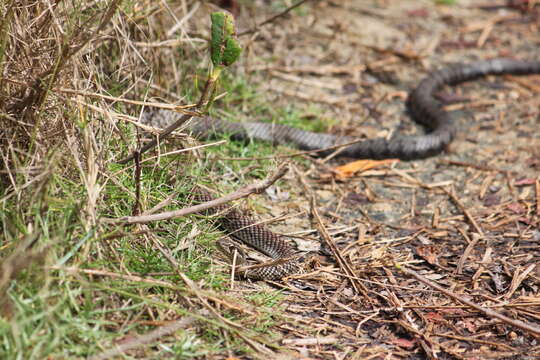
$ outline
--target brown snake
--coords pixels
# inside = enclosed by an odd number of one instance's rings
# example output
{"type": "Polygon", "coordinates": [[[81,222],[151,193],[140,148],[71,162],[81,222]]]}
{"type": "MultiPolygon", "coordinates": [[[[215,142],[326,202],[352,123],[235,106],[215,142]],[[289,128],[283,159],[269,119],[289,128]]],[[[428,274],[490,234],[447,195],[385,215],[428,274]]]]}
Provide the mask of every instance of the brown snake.
{"type": "MultiPolygon", "coordinates": [[[[237,273],[245,277],[257,280],[277,280],[291,274],[299,272],[303,266],[303,257],[296,254],[296,250],[290,243],[255,220],[243,214],[237,209],[224,205],[207,210],[205,214],[210,215],[217,214],[219,217],[217,223],[219,228],[232,238],[248,245],[273,259],[273,262],[245,270],[239,267],[237,273]]],[[[201,203],[210,201],[214,199],[212,195],[207,191],[199,187],[195,187],[192,191],[195,202],[201,203]]]]}
{"type": "MultiPolygon", "coordinates": [[[[409,95],[407,105],[414,120],[422,125],[428,130],[427,134],[410,136],[398,135],[390,139],[379,138],[360,141],[342,148],[338,155],[347,157],[380,159],[387,158],[398,158],[406,160],[420,159],[438,154],[453,140],[456,132],[455,123],[450,113],[444,111],[434,96],[435,92],[444,85],[453,85],[488,75],[514,74],[519,75],[540,73],[540,61],[525,61],[509,59],[494,59],[450,67],[430,73],[409,95]]],[[[210,117],[192,118],[187,128],[196,136],[207,137],[217,134],[230,134],[232,138],[241,140],[256,139],[270,141],[275,144],[291,144],[303,150],[320,150],[317,155],[326,155],[335,151],[327,149],[339,145],[357,141],[355,137],[316,133],[277,124],[250,122],[236,123],[210,117]]],[[[261,225],[256,225],[255,221],[236,210],[227,210],[223,207],[216,209],[222,212],[219,222],[219,226],[234,237],[278,261],[278,265],[274,263],[243,273],[244,276],[255,279],[268,279],[275,280],[299,271],[302,260],[296,256],[293,246],[261,225]]],[[[141,121],[154,127],[163,128],[175,121],[179,114],[168,110],[159,109],[144,111],[141,121]]],[[[208,201],[213,198],[207,191],[197,192],[198,201],[208,201]]]]}

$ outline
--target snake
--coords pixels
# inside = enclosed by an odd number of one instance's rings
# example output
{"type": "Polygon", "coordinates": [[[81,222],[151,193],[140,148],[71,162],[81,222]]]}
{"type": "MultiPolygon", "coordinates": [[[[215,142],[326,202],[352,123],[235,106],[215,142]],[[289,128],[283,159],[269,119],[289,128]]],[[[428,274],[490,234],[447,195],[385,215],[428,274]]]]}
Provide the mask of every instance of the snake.
{"type": "MultiPolygon", "coordinates": [[[[497,58],[449,66],[432,72],[420,82],[418,86],[409,93],[406,104],[412,119],[426,129],[425,134],[409,135],[398,134],[390,138],[360,139],[356,137],[313,132],[279,124],[256,122],[234,122],[209,116],[193,117],[186,127],[195,137],[204,138],[214,137],[220,134],[227,134],[234,140],[248,141],[252,139],[267,141],[277,145],[292,145],[302,150],[313,151],[318,156],[326,156],[335,152],[337,156],[361,159],[378,159],[397,158],[403,160],[415,160],[434,156],[442,152],[455,138],[457,131],[455,119],[451,112],[445,110],[435,96],[436,92],[445,85],[455,85],[489,75],[517,75],[540,74],[540,60],[518,60],[506,58],[497,58]]],[[[241,241],[277,261],[243,273],[245,277],[258,280],[276,280],[300,271],[301,261],[294,248],[290,243],[240,211],[233,209],[217,208],[221,213],[218,224],[221,229],[241,241]]],[[[149,109],[142,112],[141,122],[156,128],[165,128],[179,118],[180,114],[167,109],[149,109]]],[[[214,197],[206,191],[197,190],[198,201],[209,201],[214,197]]]]}
{"type": "MultiPolygon", "coordinates": [[[[298,254],[292,244],[277,234],[268,229],[265,225],[236,209],[236,208],[225,205],[220,205],[205,211],[204,215],[217,215],[217,226],[230,237],[255,249],[274,260],[272,262],[258,266],[245,268],[239,267],[236,273],[241,276],[255,280],[278,280],[291,274],[297,273],[302,271],[304,266],[303,263],[305,256],[298,254]]],[[[193,195],[193,202],[202,203],[214,200],[214,196],[208,191],[196,185],[191,191],[193,195]]]]}

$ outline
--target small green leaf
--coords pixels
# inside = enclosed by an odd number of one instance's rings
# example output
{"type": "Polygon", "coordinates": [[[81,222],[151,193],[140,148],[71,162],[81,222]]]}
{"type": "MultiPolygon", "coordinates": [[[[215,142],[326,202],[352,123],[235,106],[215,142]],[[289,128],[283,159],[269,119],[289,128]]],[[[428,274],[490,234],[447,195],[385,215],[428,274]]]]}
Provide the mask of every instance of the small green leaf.
{"type": "Polygon", "coordinates": [[[230,65],[237,60],[241,52],[241,48],[236,38],[236,34],[234,26],[234,19],[231,14],[223,12],[216,12],[211,14],[211,20],[212,24],[211,29],[211,59],[215,67],[225,67],[230,65]]]}
{"type": "Polygon", "coordinates": [[[227,41],[226,47],[225,47],[223,55],[222,62],[224,66],[228,66],[235,62],[239,57],[241,53],[242,50],[237,40],[233,38],[228,38],[227,41]]]}

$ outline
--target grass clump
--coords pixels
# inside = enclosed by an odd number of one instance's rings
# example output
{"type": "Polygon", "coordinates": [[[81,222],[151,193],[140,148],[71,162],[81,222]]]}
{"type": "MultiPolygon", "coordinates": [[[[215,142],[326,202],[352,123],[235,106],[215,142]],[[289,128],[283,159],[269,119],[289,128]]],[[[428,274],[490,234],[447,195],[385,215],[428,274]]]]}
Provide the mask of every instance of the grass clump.
{"type": "MultiPolygon", "coordinates": [[[[226,191],[265,176],[267,169],[276,165],[274,160],[263,160],[256,166],[246,167],[247,162],[223,160],[227,157],[250,157],[271,156],[275,149],[269,144],[228,142],[219,148],[210,148],[201,155],[189,154],[142,163],[139,185],[131,165],[119,165],[117,161],[144,141],[144,135],[124,119],[128,116],[137,116],[140,109],[125,99],[138,100],[148,97],[174,99],[184,104],[200,97],[203,85],[192,86],[209,67],[205,46],[195,32],[184,28],[168,33],[176,23],[166,7],[149,1],[137,2],[112,1],[99,3],[59,2],[53,6],[40,0],[24,6],[13,0],[0,4],[0,66],[4,73],[0,81],[0,124],[4,130],[1,134],[0,181],[0,359],[80,358],[93,356],[170,323],[186,320],[186,326],[148,342],[150,347],[139,344],[128,356],[157,359],[167,355],[183,358],[209,357],[226,354],[264,353],[275,346],[260,340],[277,320],[275,314],[256,327],[258,311],[241,312],[259,301],[255,299],[230,299],[221,293],[229,287],[226,267],[218,264],[214,243],[221,235],[201,216],[130,227],[119,226],[108,220],[159,207],[159,212],[187,206],[189,190],[194,182],[205,183],[226,191]],[[163,49],[156,45],[161,39],[172,39],[182,46],[163,49]]],[[[253,88],[242,77],[224,73],[220,87],[229,94],[216,102],[213,109],[226,108],[231,117],[240,117],[246,108],[253,109],[256,117],[272,120],[286,111],[291,122],[300,122],[301,114],[292,110],[276,110],[264,103],[253,88]]],[[[265,320],[264,308],[275,308],[279,301],[263,301],[261,315],[265,320]]],[[[208,34],[209,22],[201,21],[200,34],[208,34]]],[[[181,2],[170,3],[175,9],[181,2]]]]}

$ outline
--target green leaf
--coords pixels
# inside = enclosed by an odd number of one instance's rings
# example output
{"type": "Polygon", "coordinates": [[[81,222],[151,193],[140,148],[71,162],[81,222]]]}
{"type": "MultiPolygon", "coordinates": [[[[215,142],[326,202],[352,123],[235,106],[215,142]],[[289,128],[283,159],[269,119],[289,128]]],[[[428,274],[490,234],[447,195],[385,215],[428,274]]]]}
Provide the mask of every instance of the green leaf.
{"type": "Polygon", "coordinates": [[[227,41],[226,47],[225,47],[222,60],[224,66],[228,66],[235,62],[239,57],[241,53],[242,50],[237,40],[233,38],[228,38],[227,41]]]}
{"type": "Polygon", "coordinates": [[[223,12],[216,12],[211,14],[211,51],[211,59],[215,67],[225,67],[230,65],[237,60],[241,52],[241,48],[236,38],[236,34],[234,26],[234,19],[231,14],[223,12]]]}

